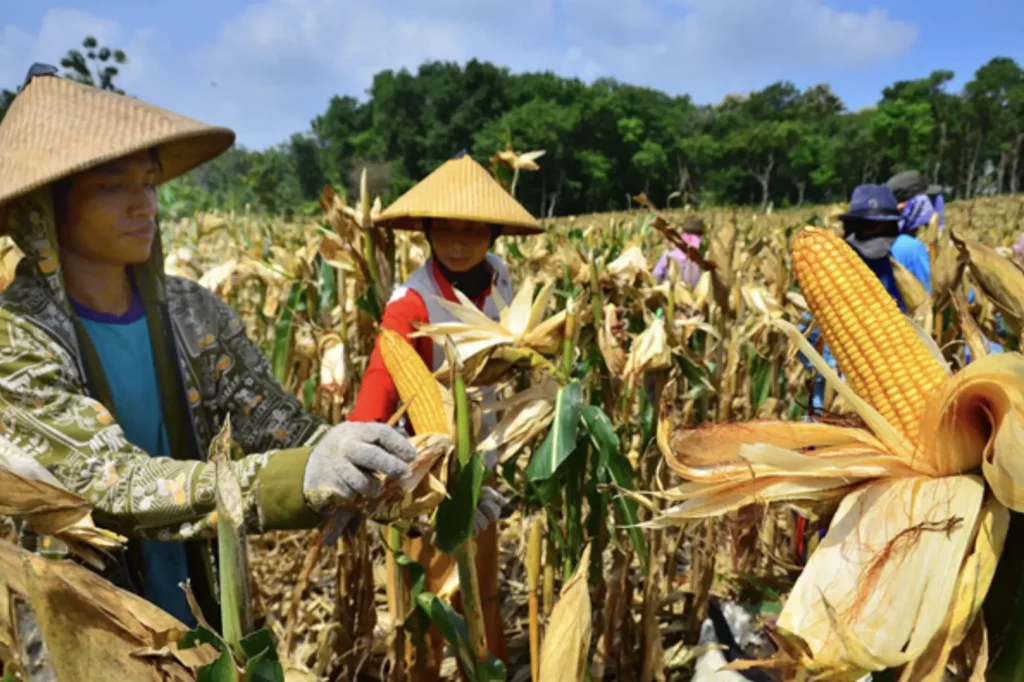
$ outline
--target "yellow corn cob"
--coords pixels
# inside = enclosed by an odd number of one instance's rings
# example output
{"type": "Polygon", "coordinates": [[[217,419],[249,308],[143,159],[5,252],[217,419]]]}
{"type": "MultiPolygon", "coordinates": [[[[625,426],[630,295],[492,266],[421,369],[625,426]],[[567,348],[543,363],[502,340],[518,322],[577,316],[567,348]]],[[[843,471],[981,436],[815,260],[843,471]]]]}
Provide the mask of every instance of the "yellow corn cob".
{"type": "Polygon", "coordinates": [[[382,329],[379,339],[382,358],[403,403],[408,406],[408,416],[417,435],[434,433],[451,436],[450,424],[444,409],[441,387],[412,345],[400,334],[392,330],[382,329]]]}
{"type": "Polygon", "coordinates": [[[944,370],[919,337],[877,277],[846,242],[830,231],[806,227],[794,240],[792,249],[795,273],[802,292],[845,379],[857,395],[870,404],[913,443],[918,444],[919,423],[929,397],[947,379],[944,370]]]}

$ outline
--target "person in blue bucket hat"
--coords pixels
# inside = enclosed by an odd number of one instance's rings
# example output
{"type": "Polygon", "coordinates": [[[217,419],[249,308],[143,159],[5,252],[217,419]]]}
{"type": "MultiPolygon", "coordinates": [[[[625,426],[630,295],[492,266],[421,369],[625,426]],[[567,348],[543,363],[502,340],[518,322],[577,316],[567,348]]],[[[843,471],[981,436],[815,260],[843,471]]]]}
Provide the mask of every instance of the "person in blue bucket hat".
{"type": "MultiPolygon", "coordinates": [[[[884,185],[865,184],[854,188],[848,210],[838,217],[843,225],[845,240],[875,274],[896,302],[902,312],[906,313],[906,308],[898,288],[890,258],[892,246],[900,235],[899,228],[901,213],[893,193],[884,185]]],[[[816,411],[824,408],[825,379],[819,374],[814,377],[811,396],[811,407],[816,411]]],[[[836,368],[836,363],[827,345],[822,348],[822,356],[831,367],[836,368]]],[[[815,328],[807,338],[813,345],[818,343],[821,329],[815,328]]],[[[811,370],[810,362],[800,354],[801,361],[811,370]]],[[[806,315],[803,324],[804,330],[810,323],[810,317],[806,315]]]]}
{"type": "MultiPolygon", "coordinates": [[[[844,232],[844,239],[854,250],[877,277],[896,302],[902,312],[906,314],[906,307],[899,290],[890,258],[893,245],[900,236],[901,211],[893,194],[886,185],[865,184],[856,187],[853,192],[848,210],[839,216],[844,232]]],[[[823,376],[817,375],[814,381],[810,405],[816,410],[823,409],[825,384],[823,376]]],[[[836,363],[827,345],[822,348],[822,355],[831,367],[836,368],[836,363]]],[[[815,328],[807,339],[813,344],[817,344],[821,329],[815,328]]],[[[807,367],[811,368],[809,361],[801,355],[801,359],[807,367]]],[[[811,322],[808,315],[805,320],[805,327],[811,322]]]]}
{"type": "MultiPolygon", "coordinates": [[[[901,235],[900,227],[902,219],[901,213],[893,193],[884,185],[867,184],[856,187],[853,192],[848,211],[839,216],[844,228],[844,238],[876,275],[899,306],[902,312],[906,312],[906,308],[897,286],[890,258],[893,247],[901,235]]],[[[924,258],[928,258],[927,249],[922,242],[915,240],[924,250],[924,258]]]]}

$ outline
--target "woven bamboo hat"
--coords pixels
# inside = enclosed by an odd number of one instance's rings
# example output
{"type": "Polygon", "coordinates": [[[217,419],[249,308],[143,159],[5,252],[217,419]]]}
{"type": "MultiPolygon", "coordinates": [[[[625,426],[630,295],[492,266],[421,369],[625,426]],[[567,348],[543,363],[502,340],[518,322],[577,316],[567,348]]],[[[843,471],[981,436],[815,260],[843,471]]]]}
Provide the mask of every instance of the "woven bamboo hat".
{"type": "Polygon", "coordinates": [[[398,199],[379,215],[375,222],[388,225],[394,229],[421,230],[424,218],[458,219],[482,222],[502,226],[506,235],[526,235],[544,232],[539,222],[490,175],[487,170],[468,155],[463,153],[444,163],[398,199]]]}
{"type": "Polygon", "coordinates": [[[235,135],[230,129],[211,126],[126,96],[106,91],[57,76],[55,67],[37,64],[30,69],[26,84],[14,100],[0,126],[0,204],[69,176],[131,154],[157,147],[162,168],[156,182],[161,183],[179,176],[224,152],[234,143],[235,135]]]}

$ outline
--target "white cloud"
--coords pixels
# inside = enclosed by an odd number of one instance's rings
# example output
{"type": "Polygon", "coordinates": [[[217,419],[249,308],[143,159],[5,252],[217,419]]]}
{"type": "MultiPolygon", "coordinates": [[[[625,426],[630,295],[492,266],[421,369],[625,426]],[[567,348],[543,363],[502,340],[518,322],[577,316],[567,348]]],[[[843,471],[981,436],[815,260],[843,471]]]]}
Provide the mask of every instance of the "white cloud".
{"type": "Polygon", "coordinates": [[[130,63],[123,66],[118,81],[125,87],[130,87],[139,83],[144,76],[146,69],[151,66],[147,46],[153,32],[149,29],[137,30],[128,36],[124,35],[116,20],[94,16],[78,10],[47,10],[43,16],[39,31],[34,36],[19,26],[6,26],[0,29],[0,83],[6,87],[15,87],[22,84],[29,68],[35,61],[59,66],[60,60],[70,48],[80,48],[83,38],[88,35],[95,37],[100,44],[125,49],[130,57],[130,63]]]}
{"type": "Polygon", "coordinates": [[[158,28],[140,28],[127,36],[116,21],[69,10],[48,10],[37,36],[11,25],[0,29],[0,83],[19,83],[32,60],[54,60],[86,33],[125,48],[131,61],[119,83],[138,97],[197,118],[235,128],[243,145],[259,147],[285,140],[292,131],[304,130],[335,93],[362,96],[381,69],[417,68],[424,60],[466,61],[474,57],[519,71],[548,70],[589,80],[602,76],[692,95],[698,101],[718,101],[725,93],[750,91],[776,80],[811,74],[827,80],[836,72],[885,63],[909,49],[918,35],[915,26],[893,19],[883,10],[856,12],[835,10],[827,0],[455,0],[266,0],[251,4],[221,25],[214,41],[183,55],[177,37],[162,34],[158,28]]]}
{"type": "Polygon", "coordinates": [[[822,0],[629,0],[565,0],[570,20],[565,29],[571,40],[583,47],[584,54],[609,68],[608,73],[626,81],[648,84],[677,94],[690,93],[698,101],[718,101],[725,92],[753,90],[775,80],[794,78],[794,74],[852,69],[878,64],[901,55],[911,47],[918,34],[916,26],[890,18],[885,11],[876,9],[861,13],[835,10],[822,0]]]}

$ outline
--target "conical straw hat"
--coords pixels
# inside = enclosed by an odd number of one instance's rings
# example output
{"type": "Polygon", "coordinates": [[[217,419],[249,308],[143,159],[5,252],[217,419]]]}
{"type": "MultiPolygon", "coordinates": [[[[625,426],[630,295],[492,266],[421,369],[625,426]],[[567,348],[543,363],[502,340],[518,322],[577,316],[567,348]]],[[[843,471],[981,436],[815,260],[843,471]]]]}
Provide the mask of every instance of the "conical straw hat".
{"type": "Polygon", "coordinates": [[[536,234],[544,231],[538,221],[493,178],[484,167],[466,154],[447,161],[403,195],[379,215],[376,222],[397,229],[422,230],[422,218],[440,218],[468,220],[501,225],[505,228],[505,234],[516,235],[536,234]]]}
{"type": "Polygon", "coordinates": [[[0,204],[81,171],[157,146],[162,169],[157,183],[173,179],[219,155],[234,143],[235,135],[230,129],[211,126],[126,96],[106,91],[52,75],[37,75],[30,80],[14,100],[0,126],[0,204]]]}

